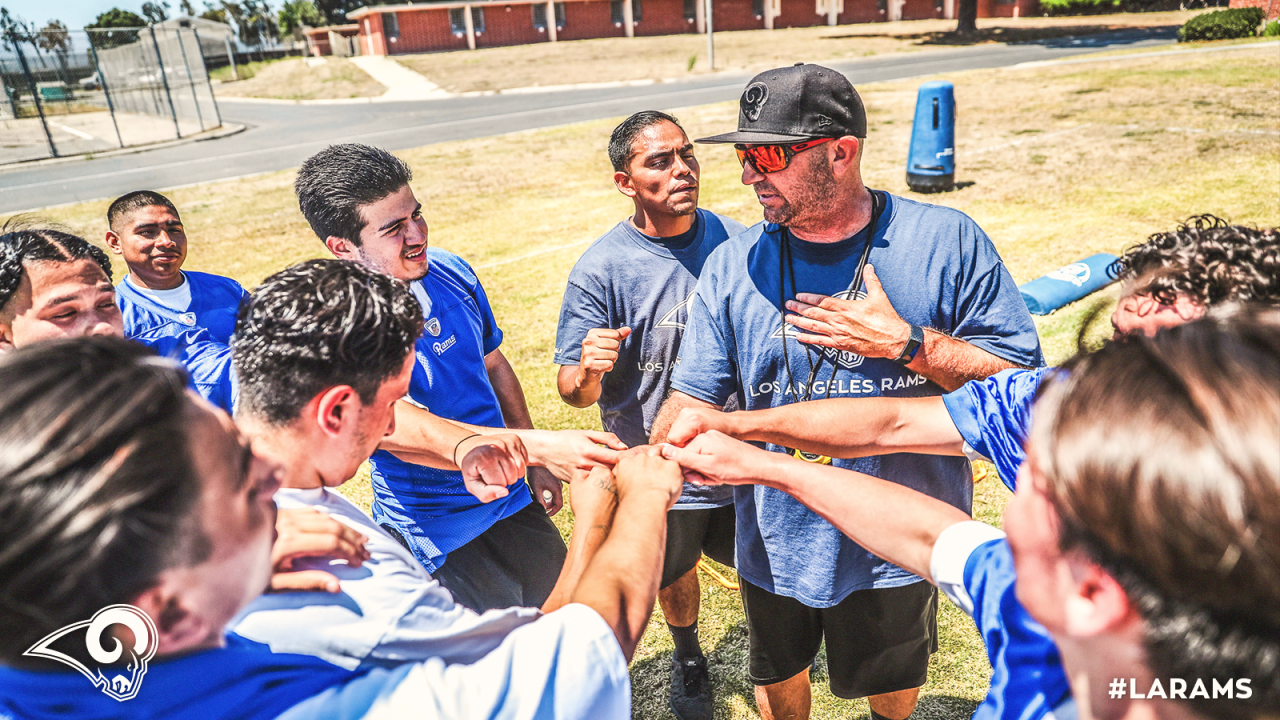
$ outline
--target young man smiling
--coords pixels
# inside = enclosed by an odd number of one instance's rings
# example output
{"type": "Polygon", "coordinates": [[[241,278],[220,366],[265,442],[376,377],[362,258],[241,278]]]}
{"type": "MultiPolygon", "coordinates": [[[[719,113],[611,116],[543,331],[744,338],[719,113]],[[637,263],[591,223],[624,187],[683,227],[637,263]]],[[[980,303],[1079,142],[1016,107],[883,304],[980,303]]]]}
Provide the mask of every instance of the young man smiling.
{"type": "Polygon", "coordinates": [[[407,398],[396,406],[396,431],[384,439],[373,456],[374,519],[400,537],[426,569],[468,607],[478,611],[511,606],[539,606],[547,599],[565,559],[565,546],[548,515],[562,506],[560,480],[597,464],[611,464],[622,446],[611,433],[535,431],[532,427],[521,384],[499,348],[503,338],[480,281],[465,260],[447,251],[428,247],[426,223],[410,184],[410,167],[386,151],[363,145],[335,145],[306,160],[294,182],[300,208],[314,231],[336,257],[351,260],[408,284],[423,310],[423,330],[415,351],[416,364],[407,398]],[[457,471],[428,467],[403,459],[428,447],[441,447],[441,424],[460,423],[476,434],[516,432],[529,454],[529,486],[518,483],[500,497],[477,498],[470,493],[457,471]]]}
{"type": "MultiPolygon", "coordinates": [[[[657,111],[644,111],[629,117],[613,130],[608,149],[616,188],[633,202],[635,212],[593,243],[571,270],[561,308],[554,361],[559,364],[558,389],[566,403],[581,408],[598,402],[604,428],[629,445],[646,444],[658,409],[668,392],[691,297],[705,258],[729,237],[746,229],[739,222],[699,208],[699,165],[689,138],[673,116],[657,111]]],[[[667,544],[659,601],[676,646],[672,662],[671,707],[680,720],[710,719],[714,705],[705,660],[697,639],[699,587],[696,565],[704,551],[718,562],[733,565],[734,521],[731,489],[688,486],[669,516],[667,544]]]]}

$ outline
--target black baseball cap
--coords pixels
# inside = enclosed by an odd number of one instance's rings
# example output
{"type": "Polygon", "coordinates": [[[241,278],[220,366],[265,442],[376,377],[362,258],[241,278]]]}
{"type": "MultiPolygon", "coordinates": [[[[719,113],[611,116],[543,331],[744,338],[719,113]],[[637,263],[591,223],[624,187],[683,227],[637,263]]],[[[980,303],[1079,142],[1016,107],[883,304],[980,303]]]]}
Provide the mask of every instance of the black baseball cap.
{"type": "Polygon", "coordinates": [[[817,138],[850,136],[866,138],[867,124],[865,110],[859,95],[846,77],[837,71],[819,65],[799,63],[794,66],[774,69],[759,74],[747,85],[741,97],[738,131],[699,139],[696,143],[738,143],[761,144],[796,143],[817,138]]]}

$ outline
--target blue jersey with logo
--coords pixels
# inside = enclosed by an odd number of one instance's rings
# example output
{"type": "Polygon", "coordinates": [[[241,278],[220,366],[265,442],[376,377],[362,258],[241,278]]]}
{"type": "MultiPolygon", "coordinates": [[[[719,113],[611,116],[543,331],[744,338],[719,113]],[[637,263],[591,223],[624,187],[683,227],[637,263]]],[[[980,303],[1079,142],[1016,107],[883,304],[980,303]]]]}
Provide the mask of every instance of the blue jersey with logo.
{"type": "MultiPolygon", "coordinates": [[[[670,248],[641,234],[628,219],[621,222],[589,247],[571,271],[560,311],[554,362],[560,365],[580,365],[583,341],[591,329],[629,327],[632,333],[622,344],[613,370],[603,376],[598,403],[604,429],[614,433],[628,446],[647,445],[653,422],[668,391],[688,313],[687,307],[706,259],[725,239],[746,229],[736,221],[705,210],[697,210],[695,238],[685,247],[670,248]]],[[[702,486],[686,483],[678,505],[682,507],[715,507],[731,504],[733,493],[731,486],[702,486]]]]}
{"type": "Polygon", "coordinates": [[[1016,489],[1016,477],[1025,457],[1024,447],[1031,419],[1031,410],[1040,382],[1053,368],[1037,368],[1032,370],[1014,369],[1004,370],[984,380],[969,382],[957,390],[943,396],[944,403],[957,429],[971,449],[996,464],[1001,479],[1011,491],[1016,489]]]}
{"type": "MultiPolygon", "coordinates": [[[[761,223],[724,243],[704,264],[671,387],[703,401],[723,406],[735,394],[742,409],[766,408],[797,402],[819,354],[794,339],[795,331],[781,321],[781,301],[795,296],[788,276],[786,298],[782,297],[781,237],[777,225],[761,223]]],[[[909,322],[953,335],[1019,365],[1043,364],[1036,329],[1014,283],[986,234],[963,213],[888,195],[877,229],[869,259],[897,313],[909,322]]],[[[748,581],[768,591],[796,599],[813,607],[830,607],[861,588],[902,586],[919,578],[867,552],[788,494],[762,486],[736,487],[738,572],[748,581]]],[[[812,397],[915,397],[941,394],[941,388],[893,361],[827,351],[814,381],[812,397]]],[[[850,460],[835,460],[833,464],[897,482],[969,511],[972,499],[972,478],[966,458],[895,454],[850,460]]],[[[846,296],[864,246],[865,231],[840,242],[820,244],[789,238],[797,291],[846,296]]]]}
{"type": "Polygon", "coordinates": [[[132,337],[134,341],[139,342],[153,349],[161,356],[175,360],[183,365],[187,372],[191,387],[207,400],[230,414],[233,410],[238,394],[238,386],[234,374],[231,349],[227,344],[212,340],[207,330],[171,321],[153,326],[132,337]]]}
{"type": "Polygon", "coordinates": [[[1016,576],[1009,546],[1003,532],[978,521],[969,521],[949,527],[940,534],[931,561],[931,574],[942,592],[973,618],[984,641],[993,670],[989,692],[973,716],[974,720],[1075,720],[1076,710],[1058,649],[1048,631],[1028,614],[1016,597],[1016,576]]]}
{"type": "Polygon", "coordinates": [[[116,286],[117,303],[122,311],[126,338],[135,338],[154,328],[172,322],[188,328],[202,328],[207,329],[211,340],[230,345],[241,303],[249,295],[238,282],[229,278],[200,272],[183,271],[191,291],[191,302],[186,310],[180,311],[164,306],[137,290],[126,278],[116,286]]]}
{"type": "MultiPolygon", "coordinates": [[[[439,417],[486,427],[505,427],[500,405],[485,368],[485,357],[499,347],[503,337],[478,278],[466,261],[451,253],[431,247],[428,251],[429,273],[410,287],[424,307],[424,330],[415,347],[415,361],[408,398],[439,417]]],[[[524,482],[510,487],[508,496],[485,504],[468,492],[458,471],[436,469],[405,462],[381,449],[372,455],[373,519],[398,529],[427,571],[434,572],[444,564],[447,554],[475,538],[495,523],[517,512],[533,500],[524,482]]]]}
{"type": "Polygon", "coordinates": [[[631,688],[625,658],[611,629],[595,611],[581,604],[572,604],[510,631],[498,646],[473,663],[447,662],[438,657],[392,667],[351,671],[310,656],[270,652],[270,647],[228,633],[226,646],[173,658],[152,660],[137,680],[135,697],[121,701],[108,696],[82,674],[51,663],[56,669],[22,670],[0,666],[0,717],[20,720],[158,720],[164,718],[203,720],[356,720],[362,718],[431,718],[435,720],[470,720],[474,718],[519,718],[531,720],[624,720],[630,717],[631,688]]]}

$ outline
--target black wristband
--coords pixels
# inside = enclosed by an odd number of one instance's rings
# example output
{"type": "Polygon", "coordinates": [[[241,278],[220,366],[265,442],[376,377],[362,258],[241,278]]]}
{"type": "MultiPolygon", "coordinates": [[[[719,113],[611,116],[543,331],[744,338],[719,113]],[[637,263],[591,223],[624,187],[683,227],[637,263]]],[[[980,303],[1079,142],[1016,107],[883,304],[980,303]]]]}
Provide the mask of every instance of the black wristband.
{"type": "Polygon", "coordinates": [[[463,443],[472,438],[480,436],[480,433],[474,433],[461,439],[455,446],[452,457],[454,466],[458,466],[457,454],[458,450],[463,443]]]}
{"type": "Polygon", "coordinates": [[[924,336],[923,329],[917,325],[912,325],[910,331],[909,339],[898,357],[893,360],[897,363],[905,366],[912,362],[923,342],[924,336]]]}

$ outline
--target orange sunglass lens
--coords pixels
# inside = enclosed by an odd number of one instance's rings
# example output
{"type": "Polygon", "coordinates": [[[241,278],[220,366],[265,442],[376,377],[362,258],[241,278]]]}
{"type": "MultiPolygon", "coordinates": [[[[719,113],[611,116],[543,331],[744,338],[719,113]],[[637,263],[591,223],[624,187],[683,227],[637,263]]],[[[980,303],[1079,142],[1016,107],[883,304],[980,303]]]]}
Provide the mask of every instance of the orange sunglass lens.
{"type": "Polygon", "coordinates": [[[745,163],[747,159],[751,160],[753,166],[758,172],[765,173],[775,172],[786,168],[788,163],[783,148],[776,145],[762,145],[744,149],[735,147],[740,163],[745,163]]]}

